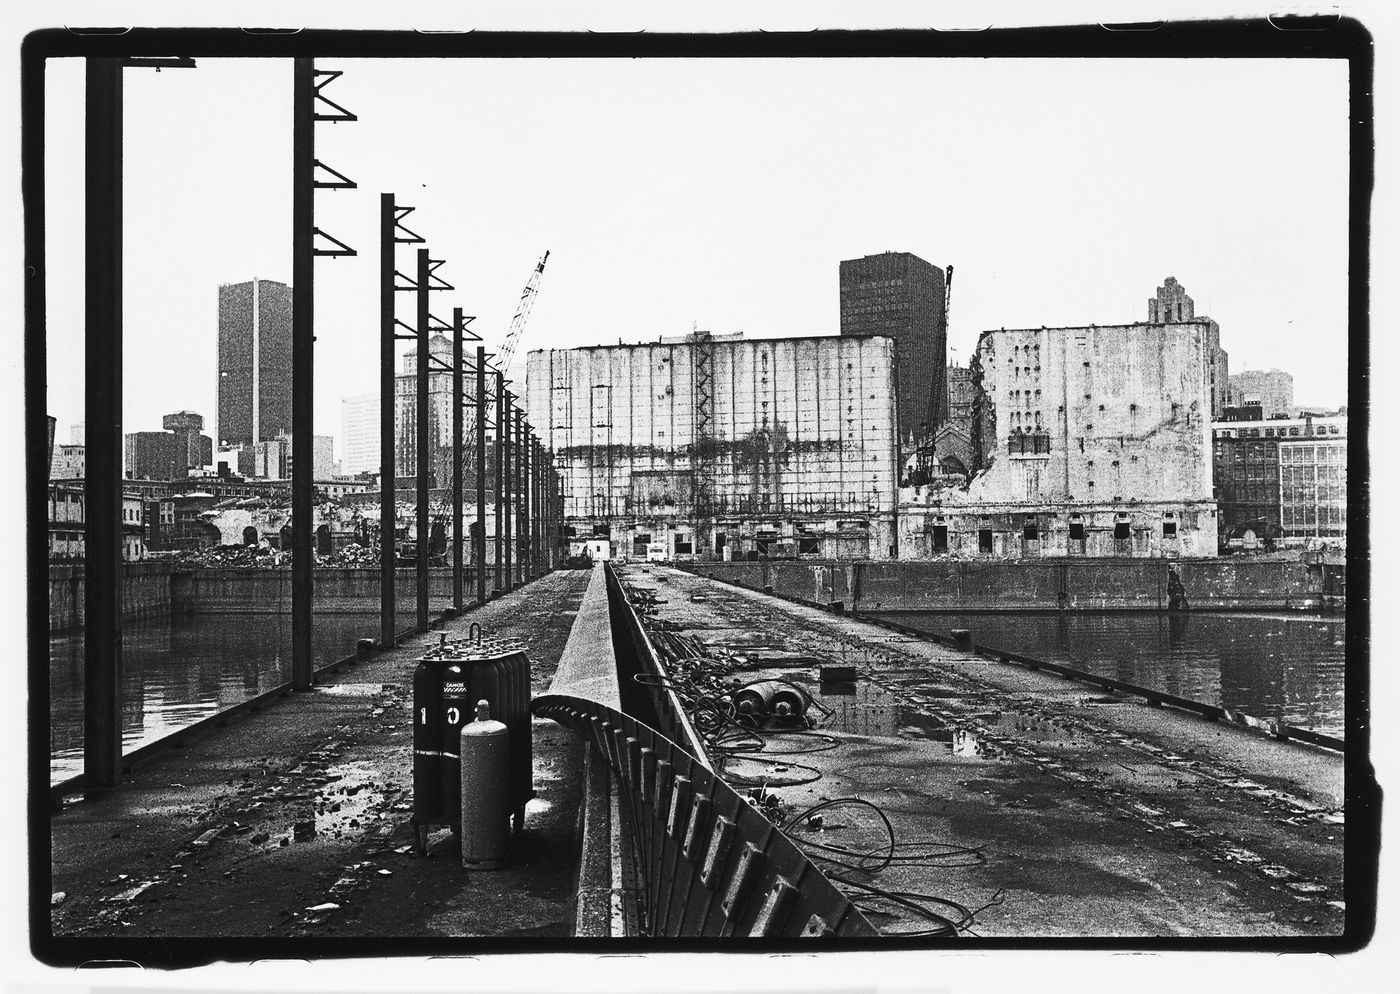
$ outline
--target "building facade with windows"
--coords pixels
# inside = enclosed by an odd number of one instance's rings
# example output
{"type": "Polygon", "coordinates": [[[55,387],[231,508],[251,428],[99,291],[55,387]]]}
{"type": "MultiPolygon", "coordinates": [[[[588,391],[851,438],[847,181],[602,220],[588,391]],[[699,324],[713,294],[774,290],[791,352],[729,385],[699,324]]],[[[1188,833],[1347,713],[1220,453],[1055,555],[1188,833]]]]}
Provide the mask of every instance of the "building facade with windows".
{"type": "Polygon", "coordinates": [[[1343,416],[1284,418],[1257,417],[1258,407],[1230,410],[1231,418],[1213,424],[1214,487],[1220,510],[1222,548],[1268,549],[1281,545],[1305,544],[1309,539],[1346,540],[1347,418],[1343,416]],[[1246,418],[1240,415],[1247,410],[1256,416],[1246,418]]]}
{"type": "Polygon", "coordinates": [[[222,449],[246,446],[276,438],[278,434],[291,431],[292,374],[291,353],[292,287],[275,281],[255,279],[245,283],[223,284],[218,287],[218,341],[217,438],[222,449]]]}
{"type": "Polygon", "coordinates": [[[343,475],[353,475],[364,472],[378,472],[381,460],[380,441],[380,400],[378,392],[343,398],[341,405],[342,427],[341,444],[342,448],[341,471],[343,475]]]}
{"type": "Polygon", "coordinates": [[[945,271],[908,252],[888,252],[839,262],[840,332],[842,336],[880,335],[892,338],[896,344],[895,375],[900,446],[907,452],[924,433],[943,423],[948,417],[947,383],[941,372],[946,368],[945,271]]]}
{"type": "Polygon", "coordinates": [[[576,550],[586,547],[623,559],[671,558],[732,559],[808,556],[885,559],[892,555],[897,463],[893,382],[896,342],[883,336],[834,336],[752,340],[699,333],[653,343],[530,352],[527,365],[528,417],[542,436],[563,479],[565,520],[576,550]]]}
{"type": "Polygon", "coordinates": [[[988,331],[982,334],[970,367],[975,387],[970,482],[928,483],[903,488],[899,513],[900,557],[916,559],[942,555],[1036,558],[1045,556],[1188,557],[1216,555],[1216,505],[1211,491],[1209,364],[1210,339],[1205,325],[1194,320],[1121,325],[988,331]]]}
{"type": "Polygon", "coordinates": [[[1299,413],[1295,407],[1293,376],[1287,372],[1273,368],[1269,370],[1246,370],[1229,376],[1231,406],[1243,406],[1257,400],[1264,417],[1292,417],[1299,413]]]}

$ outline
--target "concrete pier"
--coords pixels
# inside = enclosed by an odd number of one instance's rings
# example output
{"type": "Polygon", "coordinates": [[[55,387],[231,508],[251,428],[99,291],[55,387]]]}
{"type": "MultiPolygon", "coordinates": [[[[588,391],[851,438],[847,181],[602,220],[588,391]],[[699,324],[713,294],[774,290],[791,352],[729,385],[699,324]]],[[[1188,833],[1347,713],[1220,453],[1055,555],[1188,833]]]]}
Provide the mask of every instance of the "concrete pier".
{"type": "MultiPolygon", "coordinates": [[[[656,588],[660,620],[747,658],[740,680],[776,676],[806,685],[832,713],[819,729],[840,742],[836,749],[777,757],[778,764],[730,760],[730,771],[765,779],[791,812],[829,798],[858,797],[880,805],[899,837],[980,856],[887,868],[879,875],[882,888],[937,894],[978,912],[972,934],[1003,937],[1058,936],[1270,937],[1339,935],[1343,928],[1343,758],[1333,753],[1115,697],[1098,688],[988,660],[933,643],[901,636],[857,620],[657,565],[624,569],[623,581],[656,588]],[[840,690],[818,684],[819,665],[855,665],[859,679],[840,690]]],[[[887,838],[875,820],[847,810],[828,812],[822,829],[795,828],[797,837],[829,845],[879,851],[887,838]]]]}
{"type": "MultiPolygon", "coordinates": [[[[52,924],[56,937],[162,937],[177,951],[183,939],[203,937],[452,938],[567,937],[572,926],[581,750],[576,736],[550,721],[534,722],[535,790],[523,832],[515,837],[508,867],[474,875],[461,869],[453,836],[445,828],[432,835],[426,859],[411,852],[412,732],[411,674],[421,646],[439,641],[435,631],[319,681],[317,687],[184,743],[136,768],[131,779],[107,794],[71,801],[52,818],[52,924]]],[[[560,570],[448,623],[441,628],[453,638],[479,622],[488,635],[522,641],[531,659],[534,693],[548,685],[588,580],[588,573],[560,570]]]]}

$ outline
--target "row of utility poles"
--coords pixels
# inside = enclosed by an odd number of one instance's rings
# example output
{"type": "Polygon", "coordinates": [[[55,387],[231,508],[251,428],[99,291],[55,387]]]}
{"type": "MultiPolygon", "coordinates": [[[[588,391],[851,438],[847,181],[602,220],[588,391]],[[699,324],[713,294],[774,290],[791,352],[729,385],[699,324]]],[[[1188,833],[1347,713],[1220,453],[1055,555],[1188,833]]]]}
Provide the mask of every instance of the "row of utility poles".
{"type": "MultiPolygon", "coordinates": [[[[470,403],[474,417],[476,522],[472,529],[474,600],[481,603],[556,568],[562,524],[562,483],[499,369],[491,368],[482,344],[470,361],[464,354],[464,341],[481,339],[465,328],[470,319],[456,307],[450,327],[432,317],[428,304],[431,291],[453,289],[434,273],[443,263],[419,248],[415,279],[404,277],[394,266],[395,244],[424,241],[400,223],[412,209],[395,205],[393,194],[381,195],[381,475],[382,649],[394,647],[401,635],[428,630],[430,531],[428,475],[436,439],[429,439],[430,332],[452,331],[453,472],[453,608],[465,609],[463,409],[470,403]],[[396,632],[394,589],[398,552],[395,492],[395,341],[401,337],[416,340],[417,624],[408,632],[396,632]],[[393,300],[400,291],[416,293],[417,321],[410,326],[396,319],[393,300]],[[485,528],[488,482],[494,504],[494,569],[488,569],[485,528]],[[473,373],[474,387],[468,394],[464,380],[473,373]],[[488,437],[495,457],[487,464],[488,437]]],[[[190,58],[89,57],[86,61],[85,296],[85,413],[89,436],[86,483],[84,787],[113,787],[121,779],[122,401],[122,74],[127,67],[194,68],[190,58]]],[[[314,593],[312,511],[314,490],[312,451],[314,379],[314,259],[318,256],[356,256],[356,251],[315,226],[314,194],[317,189],[354,189],[356,184],[315,157],[314,124],[357,120],[321,92],[342,73],[316,70],[313,58],[294,59],[293,184],[292,446],[295,452],[292,485],[292,687],[304,691],[313,683],[311,621],[314,593]]]]}
{"type": "Polygon", "coordinates": [[[431,314],[430,294],[455,289],[436,273],[444,261],[431,258],[428,248],[418,248],[413,278],[397,269],[394,250],[398,244],[421,244],[424,239],[402,223],[414,208],[397,203],[393,193],[381,194],[380,222],[381,378],[381,482],[380,505],[381,617],[380,646],[391,647],[398,641],[396,582],[398,560],[396,450],[396,405],[383,399],[396,397],[395,340],[406,339],[416,342],[415,395],[415,533],[416,624],[410,632],[422,632],[430,626],[429,596],[431,541],[430,474],[437,443],[429,382],[435,374],[451,374],[452,468],[452,608],[459,613],[466,607],[466,551],[471,549],[475,602],[482,603],[555,568],[558,562],[562,504],[560,480],[500,369],[490,366],[492,355],[477,343],[474,358],[465,355],[465,341],[482,341],[465,326],[474,319],[455,307],[450,326],[431,314]],[[476,509],[469,542],[465,521],[465,462],[468,456],[463,412],[470,408],[475,423],[472,432],[476,509]],[[413,292],[416,305],[416,323],[409,325],[396,316],[396,293],[413,292]],[[433,332],[452,332],[452,360],[447,363],[430,352],[433,332]],[[488,483],[494,508],[494,562],[488,566],[487,547],[488,483]],[[468,372],[475,382],[469,393],[465,384],[468,372]],[[488,437],[493,447],[493,459],[487,460],[488,437]]]}

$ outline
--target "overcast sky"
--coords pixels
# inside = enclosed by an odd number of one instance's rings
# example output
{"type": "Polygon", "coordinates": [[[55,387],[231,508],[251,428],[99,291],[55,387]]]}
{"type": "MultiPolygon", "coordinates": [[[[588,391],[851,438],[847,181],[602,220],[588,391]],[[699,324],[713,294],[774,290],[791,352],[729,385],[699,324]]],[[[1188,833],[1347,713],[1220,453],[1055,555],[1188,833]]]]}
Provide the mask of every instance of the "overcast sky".
{"type": "MultiPolygon", "coordinates": [[[[1299,404],[1346,404],[1348,110],[1345,62],[1313,60],[909,60],[321,60],[319,67],[345,70],[324,92],[360,117],[357,123],[317,125],[317,157],[359,183],[359,190],[317,192],[317,225],[360,251],[359,258],[316,261],[316,433],[340,436],[340,398],[378,389],[378,198],[383,191],[418,209],[406,222],[425,237],[456,292],[433,295],[437,316],[461,305],[492,347],[500,343],[528,275],[546,248],[552,252],[518,358],[531,349],[654,339],[699,327],[757,337],[837,333],[839,260],[889,250],[910,251],[940,266],[954,265],[949,359],[965,364],[981,329],[1142,321],[1155,287],[1172,274],[1220,328],[1232,371],[1280,366],[1293,374],[1299,404]]],[[[126,70],[125,431],[157,429],[165,412],[197,410],[215,434],[217,285],[257,277],[291,282],[291,62],[200,59],[197,70],[126,70]]],[[[58,417],[60,441],[82,411],[82,64],[57,59],[47,73],[49,341],[49,411],[58,417]]],[[[400,294],[400,316],[412,322],[412,295],[400,294]]],[[[398,268],[410,272],[414,247],[402,246],[398,268]]]]}

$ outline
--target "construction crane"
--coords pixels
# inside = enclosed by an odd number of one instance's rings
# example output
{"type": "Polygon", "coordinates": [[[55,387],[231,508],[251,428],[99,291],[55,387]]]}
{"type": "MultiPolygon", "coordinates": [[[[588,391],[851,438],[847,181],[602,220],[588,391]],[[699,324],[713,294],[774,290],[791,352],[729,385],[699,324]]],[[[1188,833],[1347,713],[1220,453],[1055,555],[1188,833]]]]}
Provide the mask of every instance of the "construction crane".
{"type": "MultiPolygon", "coordinates": [[[[495,358],[494,365],[504,373],[508,371],[512,356],[519,342],[539,288],[540,280],[550,253],[546,250],[531,274],[521,294],[516,311],[509,326],[501,351],[495,358]]],[[[476,429],[475,418],[464,427],[463,454],[474,451],[476,439],[476,429]]],[[[451,505],[453,496],[450,492],[440,506],[439,514],[446,516],[451,505]]]]}
{"type": "Polygon", "coordinates": [[[508,373],[511,360],[531,311],[543,272],[549,256],[547,249],[537,264],[521,294],[517,309],[509,327],[498,361],[498,367],[504,373],[508,373]]]}

